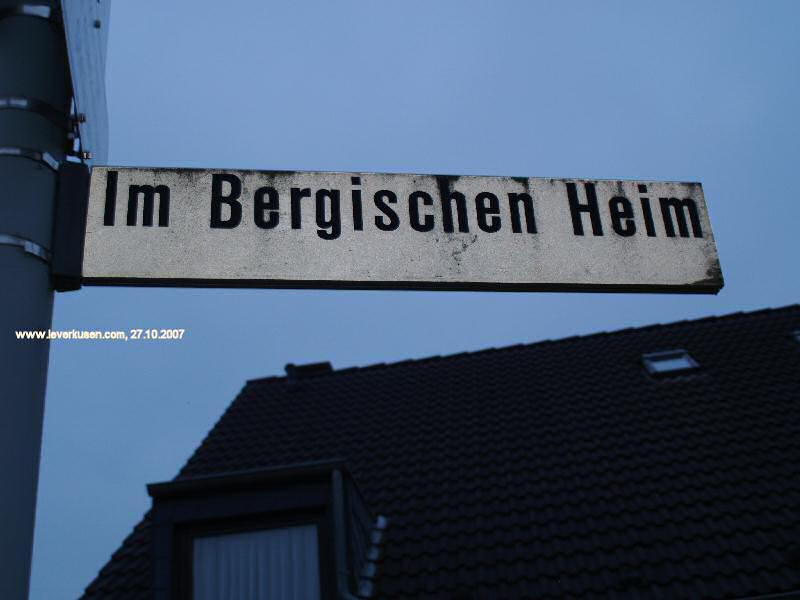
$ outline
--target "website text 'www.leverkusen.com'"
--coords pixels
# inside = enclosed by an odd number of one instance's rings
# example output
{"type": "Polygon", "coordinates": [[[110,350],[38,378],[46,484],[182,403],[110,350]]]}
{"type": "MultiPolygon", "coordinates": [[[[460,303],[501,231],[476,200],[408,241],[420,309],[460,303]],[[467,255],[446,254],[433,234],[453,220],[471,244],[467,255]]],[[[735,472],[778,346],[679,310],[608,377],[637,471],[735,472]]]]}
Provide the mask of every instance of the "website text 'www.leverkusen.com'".
{"type": "Polygon", "coordinates": [[[88,330],[79,330],[75,329],[69,330],[29,330],[15,331],[16,339],[21,340],[107,340],[118,341],[141,340],[178,340],[183,339],[186,329],[134,328],[134,329],[114,331],[88,330]]]}

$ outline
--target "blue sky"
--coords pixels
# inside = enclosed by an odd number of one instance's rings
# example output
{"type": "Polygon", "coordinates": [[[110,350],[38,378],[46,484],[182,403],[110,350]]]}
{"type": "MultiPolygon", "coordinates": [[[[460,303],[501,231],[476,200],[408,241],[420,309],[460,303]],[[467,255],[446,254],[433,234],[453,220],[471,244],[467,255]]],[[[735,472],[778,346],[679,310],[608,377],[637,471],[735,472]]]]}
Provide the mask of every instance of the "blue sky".
{"type": "Polygon", "coordinates": [[[702,181],[727,285],[718,296],[599,294],[321,291],[88,288],[56,297],[54,329],[186,328],[185,339],[171,342],[54,341],[51,349],[31,598],[76,598],[150,505],[144,484],[173,477],[247,379],[282,373],[285,364],[330,360],[336,368],[458,352],[795,303],[800,295],[798,274],[800,203],[795,183],[800,156],[800,39],[796,34],[800,3],[789,1],[480,1],[459,0],[236,2],[117,0],[112,6],[107,69],[111,165],[438,173],[702,181]]]}

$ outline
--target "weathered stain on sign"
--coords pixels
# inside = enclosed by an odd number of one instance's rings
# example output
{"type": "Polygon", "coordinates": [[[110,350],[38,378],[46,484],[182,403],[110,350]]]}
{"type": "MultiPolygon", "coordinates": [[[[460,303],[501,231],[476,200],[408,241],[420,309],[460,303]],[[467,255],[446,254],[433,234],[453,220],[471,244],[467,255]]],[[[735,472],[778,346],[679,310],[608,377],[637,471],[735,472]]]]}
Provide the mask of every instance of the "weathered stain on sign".
{"type": "Polygon", "coordinates": [[[198,170],[95,167],[92,176],[83,270],[85,284],[288,287],[386,289],[641,291],[716,293],[724,284],[702,188],[699,183],[360,173],[198,170]]]}

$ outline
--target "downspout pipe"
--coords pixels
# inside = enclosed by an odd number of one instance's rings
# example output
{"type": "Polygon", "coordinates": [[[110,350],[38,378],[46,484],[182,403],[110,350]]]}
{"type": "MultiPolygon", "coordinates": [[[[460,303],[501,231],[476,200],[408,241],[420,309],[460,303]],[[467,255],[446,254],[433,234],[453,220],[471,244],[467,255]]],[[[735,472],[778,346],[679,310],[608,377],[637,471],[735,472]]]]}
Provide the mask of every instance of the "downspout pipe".
{"type": "Polygon", "coordinates": [[[334,542],[334,546],[337,593],[340,600],[364,600],[352,594],[349,589],[348,580],[349,573],[347,568],[346,519],[346,508],[343,476],[340,469],[334,469],[332,475],[334,542]]]}

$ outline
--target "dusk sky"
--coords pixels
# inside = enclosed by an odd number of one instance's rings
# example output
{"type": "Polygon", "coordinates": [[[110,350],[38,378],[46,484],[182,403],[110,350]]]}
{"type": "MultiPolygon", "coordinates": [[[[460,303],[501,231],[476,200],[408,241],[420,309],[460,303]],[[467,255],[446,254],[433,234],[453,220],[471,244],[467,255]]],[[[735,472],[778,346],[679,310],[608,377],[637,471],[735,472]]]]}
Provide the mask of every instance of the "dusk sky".
{"type": "Polygon", "coordinates": [[[110,165],[137,166],[429,173],[685,181],[702,181],[726,284],[717,296],[646,294],[594,294],[85,288],[56,296],[53,329],[124,330],[135,328],[185,328],[180,341],[53,341],[51,346],[31,592],[33,599],[77,598],[151,504],[144,485],[173,478],[248,379],[282,374],[285,364],[328,360],[337,368],[454,353],[791,304],[800,298],[798,271],[800,198],[795,186],[800,158],[800,38],[796,35],[800,4],[795,1],[478,1],[460,0],[236,2],[116,0],[112,3],[106,78],[110,121],[110,165]]]}

